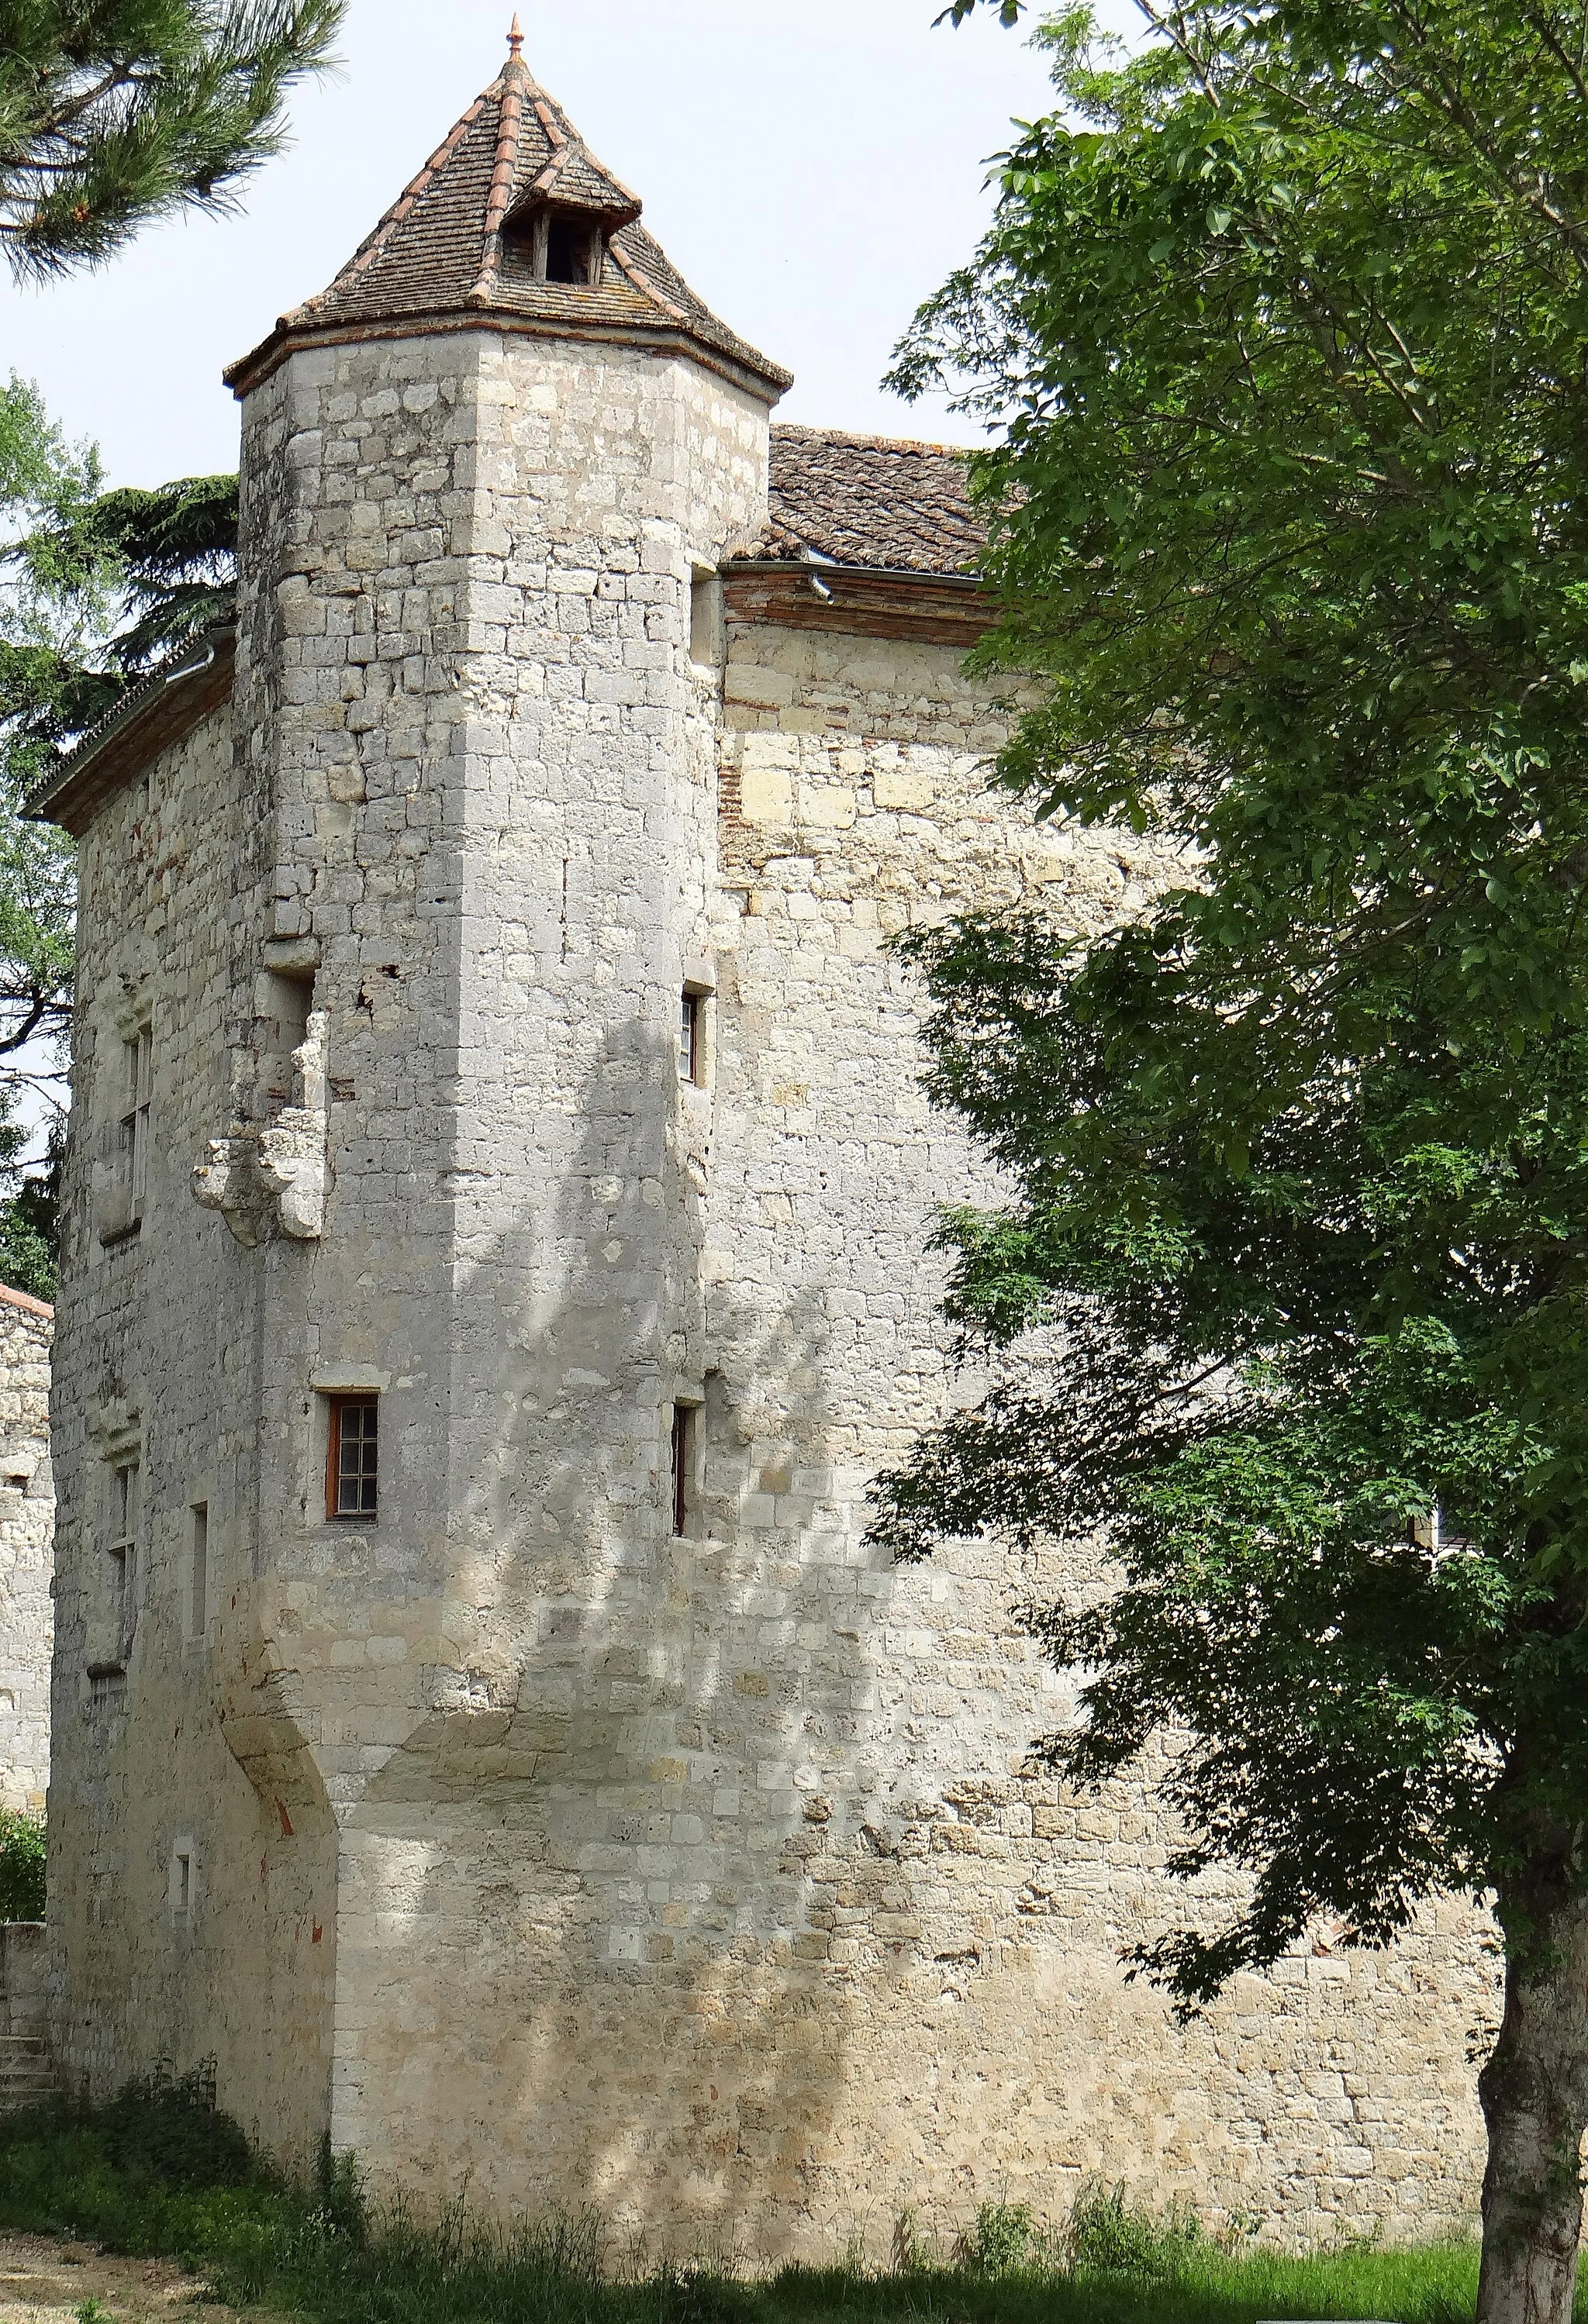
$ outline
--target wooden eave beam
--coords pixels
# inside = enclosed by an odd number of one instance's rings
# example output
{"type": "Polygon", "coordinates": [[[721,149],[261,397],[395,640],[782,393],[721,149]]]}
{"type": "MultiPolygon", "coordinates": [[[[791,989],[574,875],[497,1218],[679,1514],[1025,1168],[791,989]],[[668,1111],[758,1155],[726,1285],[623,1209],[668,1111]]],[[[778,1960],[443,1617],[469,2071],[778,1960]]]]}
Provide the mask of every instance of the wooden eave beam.
{"type": "Polygon", "coordinates": [[[971,649],[998,621],[998,606],[974,576],[948,576],[785,559],[737,559],[723,567],[725,615],[729,624],[798,628],[971,649]]]}
{"type": "Polygon", "coordinates": [[[27,802],[28,819],[51,821],[80,839],[107,799],[143,771],[160,752],[182,741],[208,715],[230,700],[235,668],[235,632],[223,632],[208,641],[214,650],[203,666],[179,669],[151,679],[131,695],[27,802]]]}

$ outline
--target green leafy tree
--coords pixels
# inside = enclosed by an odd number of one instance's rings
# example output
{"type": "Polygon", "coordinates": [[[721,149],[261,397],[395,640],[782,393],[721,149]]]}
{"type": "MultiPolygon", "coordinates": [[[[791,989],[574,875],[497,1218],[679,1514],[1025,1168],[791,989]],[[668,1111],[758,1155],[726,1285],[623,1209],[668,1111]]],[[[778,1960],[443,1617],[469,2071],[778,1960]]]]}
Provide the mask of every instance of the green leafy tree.
{"type": "Polygon", "coordinates": [[[285,99],[297,79],[325,68],[346,0],[5,0],[0,6],[0,234],[18,277],[45,278],[106,259],[148,222],[188,209],[223,211],[235,208],[241,181],[283,144],[285,99]]]}
{"type": "Polygon", "coordinates": [[[0,506],[13,541],[0,555],[0,1179],[14,1189],[0,1204],[0,1279],[44,1299],[54,1296],[56,1162],[17,1181],[29,1143],[26,1115],[57,1109],[70,1020],[75,900],[74,854],[63,834],[27,818],[26,798],[57,756],[110,711],[166,651],[192,632],[225,618],[231,604],[237,517],[235,476],[191,479],[155,490],[103,491],[95,458],[67,445],[48,420],[35,389],[15,381],[0,398],[0,506]]]}
{"type": "Polygon", "coordinates": [[[46,1835],[43,1819],[0,1808],[0,1922],[40,1921],[44,1918],[46,1877],[46,1835]]]}
{"type": "Polygon", "coordinates": [[[1039,687],[999,773],[1043,812],[1152,832],[1178,872],[1135,921],[1088,944],[1035,919],[969,919],[910,944],[930,994],[933,1084],[1009,1175],[1008,1205],[944,1221],[952,1312],[997,1376],[980,1407],[949,1420],[885,1486],[879,1533],[907,1556],[954,1531],[1112,1543],[1118,1594],[1033,1617],[1056,1662],[1088,1668],[1083,1725],[1050,1744],[1056,1766],[1083,1785],[1114,1777],[1168,1725],[1185,1734],[1160,1782],[1183,1835],[1173,1869],[1242,1868],[1244,1908],[1146,1946],[1131,1962],[1195,2010],[1243,1965],[1265,1969],[1324,1914],[1378,1947],[1440,1892],[1495,1899],[1505,1959],[1503,2016],[1479,2087],[1489,2133],[1480,2310],[1485,2324],[1569,2324],[1583,2215],[1580,2157],[1588,2102],[1588,14],[1548,0],[1186,0],[1127,59],[1076,8],[1043,24],[1062,104],[1006,157],[998,217],[976,260],[921,313],[895,372],[907,393],[946,381],[998,436],[978,466],[1003,618],[983,659],[1039,687]]]}

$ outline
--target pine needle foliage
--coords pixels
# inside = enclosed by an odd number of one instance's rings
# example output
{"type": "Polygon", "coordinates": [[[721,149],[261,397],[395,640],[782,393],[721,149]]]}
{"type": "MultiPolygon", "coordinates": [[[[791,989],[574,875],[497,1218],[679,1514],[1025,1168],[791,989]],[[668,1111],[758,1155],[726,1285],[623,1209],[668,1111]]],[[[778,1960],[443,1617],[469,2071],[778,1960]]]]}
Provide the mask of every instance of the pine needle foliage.
{"type": "Polygon", "coordinates": [[[235,207],[242,181],[284,143],[284,104],[295,81],[326,68],[346,0],[5,0],[0,10],[0,236],[17,278],[41,280],[106,260],[146,224],[188,209],[223,213],[235,207]]]}

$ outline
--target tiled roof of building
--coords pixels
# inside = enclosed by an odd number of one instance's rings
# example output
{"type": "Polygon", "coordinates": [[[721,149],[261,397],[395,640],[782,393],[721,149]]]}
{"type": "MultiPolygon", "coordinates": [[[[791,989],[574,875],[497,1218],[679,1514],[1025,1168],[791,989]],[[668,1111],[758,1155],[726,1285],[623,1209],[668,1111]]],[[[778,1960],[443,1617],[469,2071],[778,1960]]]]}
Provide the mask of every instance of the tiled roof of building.
{"type": "Polygon", "coordinates": [[[769,521],[762,536],[742,554],[752,558],[817,559],[844,566],[941,576],[973,575],[985,542],[985,526],[969,501],[966,456],[955,448],[782,425],[772,428],[769,521]]]}
{"type": "Polygon", "coordinates": [[[52,1305],[7,1286],[0,1285],[0,1303],[18,1309],[34,1317],[53,1323],[54,1310],[52,1305]]]}
{"type": "Polygon", "coordinates": [[[471,106],[328,289],[282,317],[271,338],[226,374],[240,391],[253,383],[278,352],[304,338],[472,313],[549,330],[594,330],[605,336],[682,337],[781,392],[791,376],[728,329],[691,290],[639,222],[642,204],[590,152],[559,105],[535,82],[518,54],[516,24],[512,56],[503,72],[471,106]],[[589,285],[538,281],[518,251],[512,227],[545,203],[598,217],[606,236],[600,279],[589,285]]]}

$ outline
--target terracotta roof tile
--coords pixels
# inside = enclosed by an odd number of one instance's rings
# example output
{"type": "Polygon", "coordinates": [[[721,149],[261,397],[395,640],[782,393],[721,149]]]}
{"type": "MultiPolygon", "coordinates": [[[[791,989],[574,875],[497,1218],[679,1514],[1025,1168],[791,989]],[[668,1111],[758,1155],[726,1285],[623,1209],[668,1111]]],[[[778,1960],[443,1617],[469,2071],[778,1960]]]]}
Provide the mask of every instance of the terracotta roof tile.
{"type": "Polygon", "coordinates": [[[969,501],[965,453],[950,447],[781,425],[771,429],[771,487],[767,529],[742,555],[754,558],[824,560],[845,566],[947,576],[974,573],[985,540],[984,523],[969,501]]]}
{"type": "Polygon", "coordinates": [[[616,333],[665,330],[686,337],[781,392],[790,376],[732,332],[694,294],[639,224],[641,200],[594,156],[554,99],[539,88],[515,52],[502,74],[471,106],[328,287],[282,318],[272,337],[226,374],[240,390],[289,345],[321,333],[344,337],[361,325],[388,328],[407,320],[476,312],[558,327],[581,324],[616,333]],[[601,280],[589,286],[540,282],[512,257],[513,221],[546,199],[600,218],[608,238],[601,280]]]}

